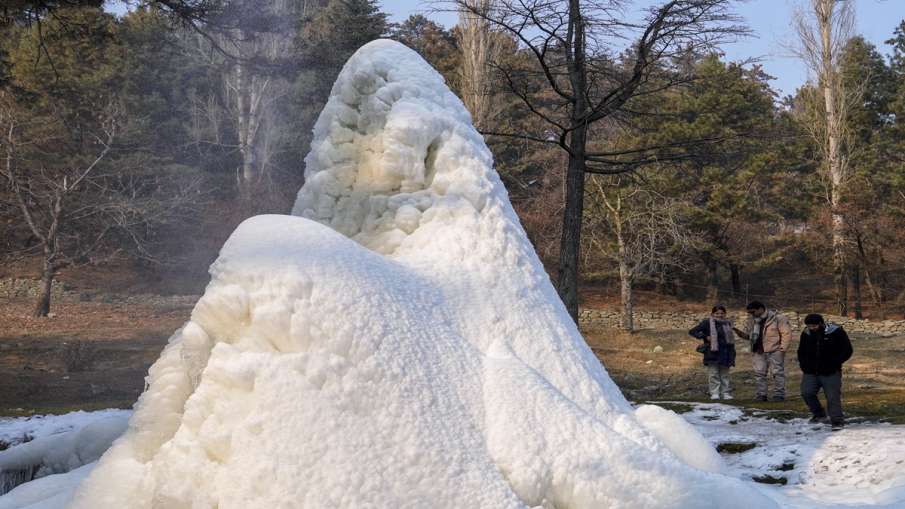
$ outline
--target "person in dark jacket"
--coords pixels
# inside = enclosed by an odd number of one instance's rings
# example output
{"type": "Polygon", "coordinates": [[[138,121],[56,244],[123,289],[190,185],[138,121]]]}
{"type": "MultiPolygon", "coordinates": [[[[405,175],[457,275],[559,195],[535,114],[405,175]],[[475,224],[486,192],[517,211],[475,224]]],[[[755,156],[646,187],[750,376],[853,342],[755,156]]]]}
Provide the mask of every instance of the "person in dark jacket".
{"type": "Polygon", "coordinates": [[[853,349],[849,338],[842,327],[831,323],[826,323],[820,314],[809,314],[805,319],[806,328],[801,333],[797,354],[800,367],[803,373],[801,384],[801,395],[812,414],[811,422],[824,422],[828,412],[833,432],[844,427],[844,418],[841,405],[842,385],[841,367],[852,355],[853,349]],[[817,395],[822,387],[826,400],[826,412],[822,406],[817,395]]]}
{"type": "Polygon", "coordinates": [[[726,307],[718,305],[712,308],[711,316],[689,331],[689,335],[704,341],[703,349],[704,353],[703,363],[708,369],[709,390],[711,399],[720,399],[729,400],[733,399],[729,377],[729,369],[735,365],[736,352],[732,323],[726,317],[726,307]]]}

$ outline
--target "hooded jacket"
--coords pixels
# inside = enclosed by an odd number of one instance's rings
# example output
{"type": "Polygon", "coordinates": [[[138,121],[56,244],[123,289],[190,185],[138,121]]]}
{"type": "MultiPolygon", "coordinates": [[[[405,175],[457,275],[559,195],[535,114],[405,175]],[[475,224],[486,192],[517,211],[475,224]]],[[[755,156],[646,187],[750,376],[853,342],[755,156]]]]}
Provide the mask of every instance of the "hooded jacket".
{"type": "Polygon", "coordinates": [[[800,367],[803,373],[814,375],[831,375],[840,371],[842,364],[852,356],[853,350],[849,337],[842,327],[828,322],[824,327],[816,331],[812,331],[806,327],[801,334],[797,354],[800,367]]]}

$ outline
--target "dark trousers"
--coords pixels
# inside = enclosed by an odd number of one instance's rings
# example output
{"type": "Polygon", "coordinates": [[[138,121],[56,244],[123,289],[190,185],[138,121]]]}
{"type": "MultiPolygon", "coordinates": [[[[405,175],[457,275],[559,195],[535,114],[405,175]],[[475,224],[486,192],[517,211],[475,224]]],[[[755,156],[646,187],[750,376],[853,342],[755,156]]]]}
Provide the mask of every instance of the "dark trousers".
{"type": "Polygon", "coordinates": [[[841,401],[841,389],[842,381],[841,372],[837,372],[831,375],[821,375],[803,374],[801,384],[801,395],[813,415],[817,417],[823,417],[828,414],[831,420],[835,422],[843,420],[843,415],[841,401]],[[817,396],[821,388],[823,389],[827,404],[825,412],[817,396]]]}

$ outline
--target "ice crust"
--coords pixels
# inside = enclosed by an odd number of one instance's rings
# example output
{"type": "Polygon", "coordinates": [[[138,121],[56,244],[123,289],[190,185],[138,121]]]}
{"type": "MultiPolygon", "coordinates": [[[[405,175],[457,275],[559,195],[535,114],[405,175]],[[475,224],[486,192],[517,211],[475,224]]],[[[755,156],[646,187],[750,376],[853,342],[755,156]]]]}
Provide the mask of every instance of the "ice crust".
{"type": "Polygon", "coordinates": [[[147,389],[138,401],[127,431],[102,458],[68,507],[76,509],[260,509],[337,507],[450,508],[767,508],[775,505],[741,481],[699,469],[720,470],[695,441],[659,440],[680,417],[659,412],[647,422],[630,406],[582,339],[558,298],[512,210],[487,149],[461,102],[448,90],[440,76],[414,52],[397,43],[383,40],[364,45],[346,64],[317,123],[303,186],[290,216],[256,216],[239,225],[210,269],[212,279],[188,323],[175,334],[149,373],[147,389]]]}
{"type": "Polygon", "coordinates": [[[35,470],[35,477],[68,472],[81,466],[95,461],[109,448],[111,443],[124,432],[128,420],[122,415],[112,415],[94,421],[77,430],[43,436],[0,452],[0,471],[35,470]]]}

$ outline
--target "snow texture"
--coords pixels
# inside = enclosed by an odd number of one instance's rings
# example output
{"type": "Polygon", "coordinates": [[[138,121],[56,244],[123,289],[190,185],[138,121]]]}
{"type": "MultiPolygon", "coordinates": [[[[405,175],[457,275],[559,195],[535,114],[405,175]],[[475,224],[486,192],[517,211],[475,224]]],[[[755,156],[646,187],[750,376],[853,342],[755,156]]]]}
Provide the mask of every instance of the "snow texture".
{"type": "Polygon", "coordinates": [[[127,424],[126,418],[119,415],[97,420],[77,430],[41,437],[0,452],[0,472],[34,470],[36,477],[59,473],[64,473],[97,460],[110,446],[113,441],[123,433],[127,424]]]}
{"type": "MultiPolygon", "coordinates": [[[[187,324],[174,335],[149,374],[147,389],[138,402],[127,432],[112,446],[74,496],[72,509],[397,507],[402,508],[768,508],[774,503],[742,481],[696,468],[715,468],[705,453],[679,440],[659,440],[663,428],[644,426],[580,336],[561,303],[514,214],[488,151],[461,102],[446,88],[441,77],[414,52],[397,43],[381,39],[364,46],[346,64],[317,123],[303,186],[290,216],[257,216],[238,226],[211,267],[211,281],[187,324]]],[[[672,418],[658,413],[652,419],[665,422],[672,418]]]]}
{"type": "Polygon", "coordinates": [[[635,411],[636,418],[655,435],[661,440],[681,459],[690,465],[705,471],[717,473],[725,472],[725,465],[715,448],[710,445],[697,430],[680,416],[674,412],[656,405],[640,405],[635,411]]]}
{"type": "Polygon", "coordinates": [[[828,425],[808,423],[806,418],[792,418],[766,411],[749,411],[721,404],[697,404],[693,410],[681,416],[701,432],[714,447],[721,443],[748,443],[756,446],[744,453],[726,455],[727,474],[743,479],[752,479],[765,476],[786,479],[786,486],[759,485],[760,489],[785,508],[807,509],[814,508],[904,508],[905,501],[905,427],[886,424],[853,422],[841,431],[831,432],[828,425]]]}
{"type": "Polygon", "coordinates": [[[10,446],[14,446],[20,443],[43,437],[79,429],[97,420],[112,417],[128,418],[132,411],[124,410],[109,409],[93,412],[77,411],[59,415],[38,415],[26,417],[0,418],[0,441],[10,446]]]}
{"type": "Polygon", "coordinates": [[[95,461],[108,449],[113,440],[122,434],[126,427],[129,412],[120,410],[107,410],[99,412],[74,412],[58,416],[35,416],[23,418],[0,419],[0,436],[8,448],[0,452],[0,496],[21,484],[52,474],[64,473],[95,461]]]}
{"type": "Polygon", "coordinates": [[[39,478],[21,485],[0,498],[0,509],[58,509],[64,507],[71,498],[79,483],[86,478],[96,464],[92,462],[70,471],[39,478]]]}

